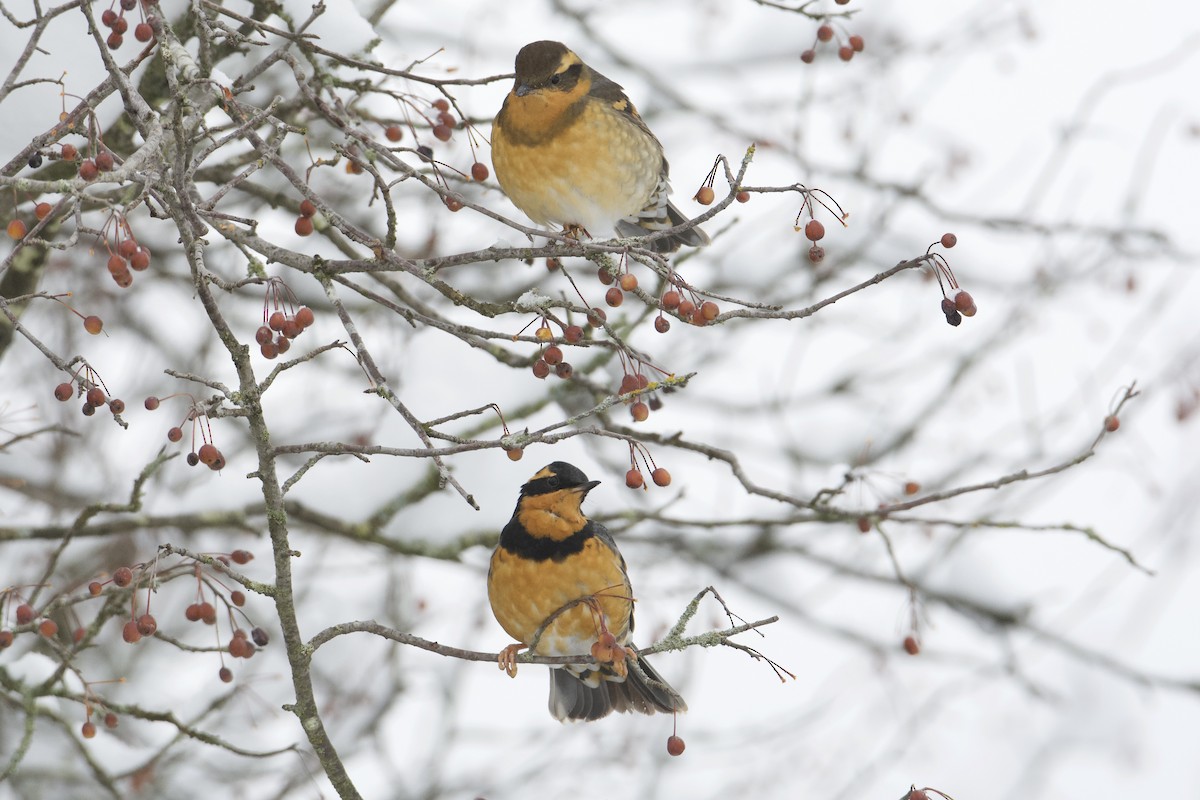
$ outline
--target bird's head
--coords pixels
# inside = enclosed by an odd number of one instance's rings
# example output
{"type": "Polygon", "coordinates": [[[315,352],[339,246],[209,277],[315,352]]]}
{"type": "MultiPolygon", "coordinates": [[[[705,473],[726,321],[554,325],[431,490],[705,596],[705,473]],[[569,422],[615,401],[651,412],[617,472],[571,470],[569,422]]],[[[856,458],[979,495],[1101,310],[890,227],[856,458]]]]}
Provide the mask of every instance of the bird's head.
{"type": "Polygon", "coordinates": [[[570,96],[577,87],[584,72],[584,65],[581,59],[562,43],[553,41],[537,41],[524,46],[517,55],[515,61],[515,80],[513,92],[517,97],[525,97],[532,94],[547,94],[562,93],[570,96]]]}
{"type": "Polygon", "coordinates": [[[561,539],[573,534],[588,522],[581,510],[581,505],[588,492],[598,485],[600,481],[591,480],[578,468],[568,463],[559,461],[547,465],[522,486],[516,516],[533,536],[561,539]]]}

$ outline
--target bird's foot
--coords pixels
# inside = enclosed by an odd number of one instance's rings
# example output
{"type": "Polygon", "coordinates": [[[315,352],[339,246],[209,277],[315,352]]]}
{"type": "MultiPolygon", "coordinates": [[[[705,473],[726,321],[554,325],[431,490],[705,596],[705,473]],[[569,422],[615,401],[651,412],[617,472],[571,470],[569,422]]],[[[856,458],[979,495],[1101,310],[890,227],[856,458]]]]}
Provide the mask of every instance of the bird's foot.
{"type": "Polygon", "coordinates": [[[524,649],[526,645],[518,643],[507,646],[501,650],[498,656],[498,668],[506,672],[511,677],[515,678],[518,670],[516,659],[520,650],[524,649]]]}

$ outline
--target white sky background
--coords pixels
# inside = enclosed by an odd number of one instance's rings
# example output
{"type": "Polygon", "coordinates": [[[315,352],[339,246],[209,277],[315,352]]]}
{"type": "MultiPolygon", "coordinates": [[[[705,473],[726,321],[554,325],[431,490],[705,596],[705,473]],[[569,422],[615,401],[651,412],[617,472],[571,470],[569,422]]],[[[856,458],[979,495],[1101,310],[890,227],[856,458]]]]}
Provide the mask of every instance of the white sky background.
{"type": "MultiPolygon", "coordinates": [[[[1034,624],[1155,675],[1194,680],[1200,671],[1196,629],[1197,422],[1176,423],[1175,402],[1199,383],[1194,256],[1200,245],[1195,183],[1200,163],[1200,12],[1183,3],[1025,3],[866,2],[848,29],[866,36],[866,50],[847,66],[828,49],[807,68],[795,56],[813,40],[813,22],[737,0],[675,4],[603,3],[587,18],[597,33],[702,108],[741,104],[721,129],[671,105],[643,77],[585,51],[578,25],[539,2],[400,4],[380,29],[398,32],[377,54],[399,67],[444,45],[440,63],[472,76],[508,71],[517,48],[536,38],[559,38],[628,91],[666,146],[680,208],[698,214],[690,198],[717,151],[737,159],[750,132],[810,161],[807,174],[788,156],[760,149],[748,183],[820,185],[852,212],[845,233],[826,220],[830,258],[861,247],[862,257],[824,287],[829,294],[919,252],[946,229],[960,236],[950,261],[981,307],[979,316],[952,330],[938,315],[936,290],[910,273],[841,302],[808,321],[731,327],[722,340],[674,329],[661,346],[672,369],[702,372],[688,392],[712,394],[734,385],[795,411],[734,424],[678,395],[647,425],[666,432],[685,425],[729,446],[762,448],[746,467],[753,478],[771,486],[816,489],[841,477],[792,467],[765,445],[780,440],[843,462],[886,436],[889,420],[942,384],[951,359],[1013,326],[1021,326],[942,407],[905,459],[874,479],[889,498],[904,478],[941,486],[994,478],[1020,453],[1030,470],[1050,466],[1086,447],[1119,387],[1135,378],[1144,392],[1094,459],[1052,484],[1017,486],[931,512],[1092,526],[1157,572],[1150,579],[1080,536],[1002,532],[973,536],[927,563],[927,544],[911,534],[898,542],[902,560],[922,580],[1016,609],[1037,603],[1034,624]],[[963,215],[1165,230],[1181,251],[1178,258],[1117,257],[1068,238],[1031,252],[1028,237],[963,221],[963,215]],[[872,171],[902,184],[919,181],[938,208],[908,211],[879,235],[870,197],[848,187],[862,141],[871,142],[872,171]],[[840,406],[809,392],[862,365],[896,364],[887,383],[840,406]],[[1038,270],[1073,284],[1051,304],[1039,301],[1038,270]],[[955,448],[966,437],[989,457],[963,464],[955,448]],[[725,348],[744,354],[729,365],[706,357],[725,348]],[[1083,126],[1066,150],[1055,150],[1062,130],[1083,126]],[[865,90],[845,78],[852,72],[877,76],[865,90]],[[928,54],[897,61],[897,47],[928,54]]],[[[747,619],[778,612],[785,620],[753,644],[801,676],[786,687],[740,654],[708,651],[653,659],[660,672],[682,686],[693,710],[680,722],[688,753],[672,760],[662,751],[669,726],[659,719],[611,718],[597,725],[562,727],[546,715],[544,671],[527,667],[511,682],[493,670],[356,640],[330,649],[323,664],[369,686],[370,669],[403,666],[416,689],[454,688],[455,707],[415,690],[390,721],[386,752],[336,741],[368,797],[399,796],[439,775],[447,797],[646,796],[898,798],[910,784],[937,786],[957,798],[1191,797],[1200,783],[1193,756],[1200,706],[1195,693],[1144,689],[1070,659],[1029,634],[984,636],[944,610],[932,609],[923,657],[877,659],[820,630],[828,622],[886,643],[903,637],[906,607],[898,595],[831,578],[800,559],[756,563],[734,581],[673,565],[669,550],[648,544],[656,532],[637,528],[625,550],[637,590],[642,637],[661,629],[697,589],[713,581],[747,619]],[[1008,646],[1019,678],[997,671],[1008,646]],[[1021,687],[1024,680],[1046,692],[1039,700],[1021,687]]],[[[363,572],[362,555],[303,542],[320,561],[311,589],[339,599],[311,609],[306,635],[332,622],[369,615],[389,572],[400,573],[426,607],[406,610],[418,635],[482,650],[506,643],[484,606],[482,550],[455,564],[392,564],[363,572]]],[[[588,505],[606,511],[663,501],[621,489],[616,449],[589,450],[577,441],[497,468],[495,454],[458,459],[458,474],[484,508],[477,514],[448,492],[400,521],[415,530],[497,528],[507,519],[518,484],[547,460],[566,457],[605,481],[588,505]]],[[[530,384],[489,382],[467,398],[447,370],[473,370],[476,356],[435,346],[380,319],[372,332],[418,416],[529,396],[530,384]]],[[[701,286],[733,271],[776,268],[791,240],[792,199],[757,198],[737,211],[741,224],[686,268],[701,286]]],[[[669,465],[695,519],[763,506],[742,500],[723,467],[675,455],[669,465]]],[[[395,473],[415,466],[329,464],[305,501],[337,511],[352,491],[366,503],[387,496],[395,473]]],[[[806,545],[887,572],[880,541],[832,528],[796,536],[806,545]]],[[[372,402],[321,385],[304,396],[349,431],[380,416],[372,402]]],[[[441,221],[448,250],[516,240],[512,231],[463,213],[441,221]]],[[[359,40],[351,4],[335,4],[316,28],[326,46],[353,49],[359,40]]],[[[508,88],[497,85],[455,92],[470,113],[488,117],[508,88]]],[[[10,153],[45,125],[35,115],[0,127],[0,145],[10,153]]],[[[124,449],[153,453],[161,419],[119,439],[124,449]]],[[[221,499],[252,490],[239,461],[221,476],[221,499]]],[[[271,703],[280,664],[251,662],[271,703]]],[[[262,736],[289,736],[290,717],[260,719],[262,736]]],[[[56,51],[82,93],[90,67],[56,51]]],[[[213,498],[209,483],[169,499],[183,506],[213,498]]],[[[483,283],[522,265],[480,267],[483,283]]],[[[89,745],[119,756],[121,744],[102,736],[89,745]]],[[[22,405],[53,403],[41,386],[22,405]]],[[[801,289],[783,279],[778,291],[795,298],[801,289]]],[[[466,158],[460,140],[442,152],[466,158]]]]}

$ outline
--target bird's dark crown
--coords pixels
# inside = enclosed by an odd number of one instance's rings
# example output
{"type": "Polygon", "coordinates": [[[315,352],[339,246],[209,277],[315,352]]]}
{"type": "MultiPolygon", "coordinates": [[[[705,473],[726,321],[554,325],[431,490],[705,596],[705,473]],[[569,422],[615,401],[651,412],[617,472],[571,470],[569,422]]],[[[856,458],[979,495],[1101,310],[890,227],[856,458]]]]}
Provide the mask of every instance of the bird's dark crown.
{"type": "Polygon", "coordinates": [[[571,52],[563,43],[555,41],[544,40],[531,43],[523,47],[518,53],[515,60],[515,69],[517,82],[533,84],[544,81],[560,70],[565,56],[571,52]]]}
{"type": "Polygon", "coordinates": [[[569,463],[560,461],[556,461],[548,465],[537,473],[522,487],[521,492],[523,496],[538,495],[598,483],[589,480],[580,469],[569,463]]]}

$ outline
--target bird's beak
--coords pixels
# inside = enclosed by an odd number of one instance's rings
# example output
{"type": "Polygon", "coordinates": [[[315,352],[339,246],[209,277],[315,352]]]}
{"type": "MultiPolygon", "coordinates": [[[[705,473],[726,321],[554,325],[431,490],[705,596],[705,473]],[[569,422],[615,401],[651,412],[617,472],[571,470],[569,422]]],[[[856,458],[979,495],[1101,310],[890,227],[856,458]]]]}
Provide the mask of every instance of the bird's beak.
{"type": "Polygon", "coordinates": [[[524,97],[533,91],[532,87],[527,84],[521,83],[515,86],[514,93],[519,97],[524,97]]]}
{"type": "Polygon", "coordinates": [[[600,480],[593,480],[574,488],[574,490],[582,496],[586,496],[591,490],[600,484],[600,480]]]}

